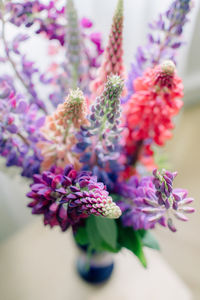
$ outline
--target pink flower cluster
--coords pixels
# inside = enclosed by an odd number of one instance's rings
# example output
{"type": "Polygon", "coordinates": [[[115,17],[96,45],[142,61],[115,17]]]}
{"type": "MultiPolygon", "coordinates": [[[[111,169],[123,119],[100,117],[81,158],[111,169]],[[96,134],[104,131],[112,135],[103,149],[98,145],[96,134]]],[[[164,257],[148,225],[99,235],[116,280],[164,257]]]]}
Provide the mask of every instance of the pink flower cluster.
{"type": "Polygon", "coordinates": [[[81,125],[86,125],[88,122],[86,118],[87,108],[84,97],[81,91],[78,88],[77,90],[71,91],[63,104],[59,104],[56,110],[53,114],[46,117],[45,125],[41,129],[44,139],[43,141],[38,142],[37,146],[41,151],[43,159],[41,166],[42,170],[47,170],[53,165],[64,168],[66,164],[72,163],[76,169],[80,169],[79,154],[73,153],[72,148],[76,145],[77,141],[75,134],[81,125]]]}
{"type": "Polygon", "coordinates": [[[170,61],[165,61],[165,62],[151,69],[147,69],[144,73],[142,77],[138,77],[134,82],[134,86],[135,92],[130,99],[124,106],[124,123],[125,127],[124,134],[124,145],[125,153],[129,155],[133,160],[135,159],[134,154],[138,158],[142,152],[145,155],[152,156],[153,153],[151,147],[154,144],[161,146],[172,136],[171,130],[175,127],[172,120],[175,115],[177,115],[184,102],[180,100],[183,96],[183,87],[182,80],[177,76],[174,64],[170,61]]]}

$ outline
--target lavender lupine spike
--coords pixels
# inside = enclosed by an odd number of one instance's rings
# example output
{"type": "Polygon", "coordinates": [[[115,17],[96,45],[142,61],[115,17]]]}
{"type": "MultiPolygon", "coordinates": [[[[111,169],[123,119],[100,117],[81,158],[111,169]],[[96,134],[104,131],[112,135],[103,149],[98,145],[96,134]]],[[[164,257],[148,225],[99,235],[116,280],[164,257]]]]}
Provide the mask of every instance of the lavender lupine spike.
{"type": "Polygon", "coordinates": [[[105,89],[101,96],[96,98],[95,103],[91,107],[91,113],[88,118],[90,123],[89,127],[82,127],[82,131],[78,135],[79,142],[76,147],[76,150],[83,153],[81,161],[88,163],[92,168],[96,165],[103,166],[107,162],[111,160],[115,160],[119,156],[118,149],[118,143],[120,135],[121,129],[119,128],[121,111],[120,104],[120,98],[123,87],[123,81],[117,74],[112,76],[108,77],[105,87],[105,89]]]}
{"type": "Polygon", "coordinates": [[[182,37],[183,28],[185,24],[188,20],[187,16],[192,8],[192,0],[174,0],[174,1],[169,8],[165,13],[159,15],[158,19],[149,25],[151,32],[148,36],[148,39],[146,45],[142,47],[138,47],[135,57],[135,61],[132,65],[128,76],[127,85],[128,94],[123,101],[124,102],[128,101],[131,96],[134,92],[134,87],[133,83],[135,79],[143,74],[144,70],[148,67],[152,67],[160,63],[164,60],[171,60],[176,64],[176,53],[178,48],[184,44],[182,37]]]}
{"type": "Polygon", "coordinates": [[[123,46],[122,41],[123,43],[123,0],[118,0],[117,7],[114,16],[110,34],[108,44],[105,50],[104,55],[103,61],[99,71],[99,74],[97,78],[91,85],[92,94],[93,98],[100,96],[104,89],[106,81],[108,76],[115,75],[119,75],[122,79],[124,76],[123,53],[123,46]]]}
{"type": "Polygon", "coordinates": [[[82,171],[80,172],[75,171],[72,165],[67,165],[64,171],[61,169],[53,167],[48,171],[46,171],[39,175],[34,175],[34,182],[31,186],[31,191],[26,195],[34,200],[27,206],[32,207],[32,214],[44,214],[44,225],[48,224],[52,227],[58,224],[64,232],[70,225],[74,226],[81,221],[81,219],[87,218],[91,214],[108,218],[119,218],[121,214],[121,210],[112,200],[103,183],[97,182],[97,178],[91,175],[91,173],[82,171]]]}
{"type": "Polygon", "coordinates": [[[14,165],[22,168],[21,176],[32,177],[34,173],[39,173],[41,160],[40,154],[36,147],[36,143],[40,140],[41,136],[38,129],[43,125],[44,117],[39,116],[37,106],[33,104],[27,104],[24,99],[20,94],[17,94],[14,88],[12,78],[5,76],[0,78],[0,155],[6,158],[6,166],[12,166],[14,165]]]}
{"type": "MultiPolygon", "coordinates": [[[[61,44],[65,49],[65,53],[66,61],[56,68],[56,74],[52,74],[52,81],[55,87],[55,91],[48,96],[55,107],[60,103],[61,103],[65,96],[69,91],[69,89],[74,89],[78,87],[86,94],[89,94],[89,85],[92,79],[93,80],[96,73],[95,71],[99,66],[99,57],[103,52],[102,43],[100,34],[93,32],[87,35],[87,29],[92,27],[93,25],[91,21],[85,18],[80,22],[73,0],[69,0],[62,13],[58,15],[61,17],[55,20],[53,19],[53,23],[55,27],[57,25],[62,27],[58,30],[57,34],[64,33],[64,38],[61,44]],[[68,23],[65,25],[65,20],[68,23]],[[65,17],[63,21],[62,17],[65,17]]],[[[50,38],[55,38],[60,40],[58,36],[54,35],[54,29],[50,38]]]]}
{"type": "Polygon", "coordinates": [[[5,19],[6,10],[5,5],[2,1],[1,4],[1,13],[0,18],[2,25],[2,42],[4,49],[4,53],[6,60],[11,67],[16,78],[23,88],[27,98],[31,101],[29,102],[35,104],[42,110],[46,113],[46,109],[45,105],[42,100],[40,100],[35,88],[33,78],[35,73],[39,73],[39,69],[35,68],[34,63],[28,60],[25,55],[20,52],[19,47],[19,43],[26,41],[29,37],[26,35],[19,35],[14,38],[12,42],[7,42],[6,31],[6,27],[7,23],[5,19]],[[17,62],[19,57],[20,59],[20,68],[17,62]],[[18,56],[15,61],[14,55],[18,56]]]}
{"type": "Polygon", "coordinates": [[[108,186],[111,191],[113,182],[116,178],[120,168],[117,160],[120,154],[119,151],[119,141],[121,129],[120,126],[120,114],[121,110],[120,105],[120,98],[123,87],[123,80],[117,75],[109,76],[105,88],[105,89],[101,96],[96,98],[95,104],[91,106],[91,112],[88,119],[91,125],[82,127],[81,130],[77,136],[78,142],[74,150],[76,152],[81,154],[80,160],[84,165],[84,170],[92,170],[93,174],[97,176],[98,180],[102,181],[108,186]]]}
{"type": "Polygon", "coordinates": [[[140,181],[137,177],[133,177],[126,183],[119,183],[116,187],[116,192],[122,195],[125,200],[118,203],[123,213],[122,219],[125,226],[132,226],[135,230],[142,229],[150,229],[155,227],[156,223],[158,223],[163,226],[167,226],[171,231],[175,232],[176,228],[174,225],[173,216],[180,220],[184,221],[188,220],[184,213],[193,213],[194,209],[188,205],[193,202],[193,199],[187,197],[187,191],[182,189],[173,189],[172,185],[174,179],[177,174],[176,172],[172,173],[168,171],[163,170],[160,172],[157,170],[153,170],[153,177],[143,177],[140,181]]]}
{"type": "Polygon", "coordinates": [[[90,127],[88,127],[88,131],[91,135],[95,136],[97,140],[96,149],[99,153],[98,157],[103,159],[101,160],[106,160],[116,156],[115,150],[118,143],[119,138],[119,134],[121,131],[119,127],[120,123],[121,110],[120,105],[120,98],[123,88],[123,81],[118,75],[114,75],[107,78],[107,81],[105,85],[105,89],[101,96],[96,98],[95,104],[91,106],[91,113],[89,117],[90,127]]]}
{"type": "Polygon", "coordinates": [[[65,44],[67,52],[66,51],[68,61],[67,64],[66,68],[68,69],[69,73],[69,80],[70,82],[68,84],[70,88],[77,88],[79,84],[80,79],[81,57],[81,36],[79,23],[76,9],[75,8],[73,0],[67,0],[66,10],[67,22],[67,31],[65,39],[65,44]]]}

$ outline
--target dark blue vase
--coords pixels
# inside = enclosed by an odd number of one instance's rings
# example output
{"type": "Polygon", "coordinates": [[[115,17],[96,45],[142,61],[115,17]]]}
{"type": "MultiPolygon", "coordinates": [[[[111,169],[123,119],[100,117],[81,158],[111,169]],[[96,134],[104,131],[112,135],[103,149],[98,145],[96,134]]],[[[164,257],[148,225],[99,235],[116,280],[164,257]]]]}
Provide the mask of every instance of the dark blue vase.
{"type": "Polygon", "coordinates": [[[93,252],[90,258],[89,256],[88,258],[86,249],[83,247],[79,247],[80,249],[80,253],[77,260],[77,270],[80,276],[86,281],[92,284],[100,284],[105,282],[110,278],[113,271],[114,265],[112,254],[111,254],[107,252],[97,253],[93,252]]]}

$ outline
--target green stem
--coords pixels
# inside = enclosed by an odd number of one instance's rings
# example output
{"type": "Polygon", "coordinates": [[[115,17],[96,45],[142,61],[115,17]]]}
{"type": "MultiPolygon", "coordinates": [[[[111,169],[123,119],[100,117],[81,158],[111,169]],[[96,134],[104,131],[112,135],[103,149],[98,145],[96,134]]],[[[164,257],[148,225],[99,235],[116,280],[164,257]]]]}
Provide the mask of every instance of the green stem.
{"type": "Polygon", "coordinates": [[[71,119],[69,120],[68,121],[67,128],[66,128],[63,138],[63,142],[64,144],[69,133],[69,131],[71,127],[72,123],[72,119],[71,119]]]}
{"type": "Polygon", "coordinates": [[[24,143],[28,146],[30,146],[30,142],[27,140],[28,139],[24,137],[21,133],[17,133],[16,135],[21,138],[24,143]]]}
{"type": "Polygon", "coordinates": [[[5,51],[7,58],[11,65],[17,77],[21,83],[27,91],[28,92],[29,92],[28,87],[28,86],[25,82],[17,69],[15,62],[13,61],[10,55],[10,53],[7,43],[5,36],[5,24],[6,24],[2,15],[2,38],[4,46],[5,51]]]}

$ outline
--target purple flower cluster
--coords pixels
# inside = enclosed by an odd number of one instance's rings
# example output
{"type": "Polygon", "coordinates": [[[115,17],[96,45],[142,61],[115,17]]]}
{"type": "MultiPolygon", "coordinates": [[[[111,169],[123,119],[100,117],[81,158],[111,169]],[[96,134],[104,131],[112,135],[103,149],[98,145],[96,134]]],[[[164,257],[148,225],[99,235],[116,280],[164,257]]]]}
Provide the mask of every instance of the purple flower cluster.
{"type": "MultiPolygon", "coordinates": [[[[24,26],[29,27],[36,23],[40,27],[36,29],[36,34],[45,33],[49,40],[58,40],[62,46],[65,44],[66,31],[65,20],[66,9],[64,5],[60,8],[57,7],[56,1],[51,1],[47,4],[42,3],[37,0],[33,1],[27,1],[23,3],[16,1],[8,2],[6,5],[6,11],[9,16],[9,21],[13,24],[17,26],[26,25],[24,26]]],[[[93,32],[88,36],[83,30],[83,36],[88,38],[93,42],[96,47],[97,51],[99,55],[103,53],[102,43],[101,38],[99,33],[93,32]]],[[[93,27],[93,23],[88,18],[81,18],[80,24],[83,29],[90,29],[93,27]]],[[[92,61],[95,63],[95,60],[92,61]]]]}
{"type": "Polygon", "coordinates": [[[109,218],[118,218],[121,214],[121,210],[112,200],[105,188],[105,186],[102,182],[97,182],[97,178],[91,175],[91,173],[82,171],[78,172],[74,169],[72,165],[68,165],[63,172],[60,168],[51,167],[51,170],[43,172],[41,175],[33,175],[34,182],[31,186],[31,191],[26,195],[34,200],[29,205],[32,209],[33,214],[44,214],[44,224],[52,227],[58,225],[64,232],[70,225],[75,226],[83,219],[92,214],[97,216],[101,216],[109,218]]]}
{"type": "Polygon", "coordinates": [[[36,89],[35,83],[42,75],[37,67],[36,67],[34,62],[29,60],[25,54],[21,52],[21,44],[25,42],[29,39],[29,36],[25,34],[19,34],[15,36],[12,40],[8,41],[6,35],[6,22],[2,18],[2,45],[4,46],[5,54],[1,62],[5,64],[6,63],[11,66],[14,74],[13,83],[17,87],[17,82],[20,83],[26,97],[30,102],[35,104],[42,110],[46,113],[46,108],[44,102],[40,98],[36,89]]]}
{"type": "Polygon", "coordinates": [[[55,5],[55,1],[51,1],[47,4],[42,3],[37,0],[33,1],[27,1],[23,3],[16,1],[8,2],[6,5],[6,11],[9,16],[9,22],[17,26],[26,25],[24,26],[29,27],[36,23],[40,27],[36,29],[36,33],[45,33],[49,39],[57,39],[63,46],[64,42],[64,35],[65,37],[63,26],[56,21],[58,16],[63,15],[64,11],[64,7],[58,9],[55,5]],[[42,18],[40,13],[43,13],[43,16],[46,11],[46,16],[42,18]]]}
{"type": "MultiPolygon", "coordinates": [[[[75,72],[78,70],[78,78],[76,84],[83,88],[88,89],[90,81],[94,76],[94,72],[99,66],[99,58],[103,51],[101,38],[99,34],[91,31],[93,25],[91,21],[85,18],[81,22],[76,18],[76,26],[77,38],[75,42],[81,43],[80,53],[71,57],[69,49],[74,44],[74,22],[70,23],[66,18],[66,7],[57,8],[57,1],[51,1],[46,5],[37,0],[35,1],[25,1],[25,3],[15,1],[2,3],[0,18],[2,26],[2,45],[4,49],[4,54],[0,59],[0,63],[12,68],[13,73],[12,77],[5,74],[0,77],[1,85],[0,92],[2,100],[1,107],[1,117],[0,121],[2,128],[0,129],[1,155],[6,158],[8,166],[15,165],[23,168],[22,175],[31,177],[31,174],[38,173],[41,160],[40,154],[35,147],[35,145],[41,137],[38,138],[38,130],[41,125],[43,119],[43,115],[47,113],[47,107],[50,107],[38,92],[37,82],[45,84],[48,88],[47,93],[53,90],[49,96],[49,99],[56,107],[58,103],[63,102],[71,86],[71,80],[75,74],[69,71],[67,67],[77,59],[81,61],[80,65],[75,72]],[[19,27],[25,25],[27,28],[32,27],[36,34],[44,33],[49,40],[58,40],[60,45],[60,49],[66,51],[66,60],[68,63],[66,68],[66,63],[61,63],[59,66],[60,73],[51,75],[48,71],[45,74],[40,71],[35,62],[30,60],[21,50],[23,44],[31,38],[26,34],[19,34],[10,40],[6,33],[6,28],[8,21],[19,27]],[[12,119],[15,114],[15,120],[12,119]],[[67,20],[68,26],[65,25],[67,20]],[[20,94],[18,91],[20,87],[20,94]]],[[[68,18],[71,16],[69,11],[68,18]]],[[[76,48],[75,44],[72,50],[76,48]]],[[[76,14],[75,7],[74,14],[76,14]]]]}
{"type": "Polygon", "coordinates": [[[141,229],[145,229],[145,230],[154,228],[157,222],[158,223],[163,226],[167,226],[173,232],[177,231],[172,218],[173,216],[178,219],[184,221],[188,220],[184,213],[193,213],[194,209],[187,205],[194,201],[193,199],[187,197],[187,191],[183,189],[173,189],[172,184],[177,173],[173,173],[163,170],[160,172],[157,170],[153,170],[153,177],[143,177],[140,181],[136,176],[131,178],[127,183],[118,184],[115,191],[123,197],[118,204],[123,212],[122,218],[124,226],[131,226],[136,230],[141,229]]]}
{"type": "Polygon", "coordinates": [[[124,101],[125,103],[129,99],[134,92],[134,88],[133,83],[136,78],[142,75],[144,71],[147,67],[151,67],[156,65],[165,60],[171,60],[176,64],[176,57],[177,49],[183,45],[182,36],[183,28],[186,22],[188,21],[187,16],[191,10],[192,4],[192,0],[174,0],[174,1],[169,8],[165,13],[159,15],[158,19],[150,24],[151,33],[149,33],[146,45],[142,47],[138,47],[135,58],[135,62],[131,65],[131,69],[128,76],[127,85],[128,94],[124,101]]]}
{"type": "Polygon", "coordinates": [[[12,78],[5,76],[0,78],[0,152],[1,156],[5,157],[7,162],[7,166],[17,166],[22,168],[22,176],[30,177],[34,174],[39,172],[40,164],[41,160],[39,152],[35,146],[41,137],[38,129],[44,124],[44,117],[38,115],[38,107],[34,104],[27,104],[23,97],[16,93],[14,86],[12,84],[12,78]]]}
{"type": "MultiPolygon", "coordinates": [[[[93,25],[91,21],[85,18],[84,18],[79,22],[75,17],[77,13],[72,2],[68,1],[66,8],[65,6],[58,8],[55,1],[51,1],[46,5],[37,1],[26,1],[25,6],[23,3],[17,2],[7,3],[6,10],[10,18],[8,20],[17,26],[25,25],[27,28],[34,24],[36,25],[36,34],[45,34],[49,40],[59,40],[60,46],[68,50],[72,46],[73,49],[79,49],[72,44],[81,43],[81,53],[78,53],[73,59],[77,60],[81,59],[84,63],[78,71],[79,79],[78,85],[83,90],[89,92],[88,88],[89,84],[88,81],[95,78],[95,71],[99,66],[99,58],[102,54],[104,50],[102,46],[102,41],[100,33],[96,32],[91,32],[93,25]],[[73,42],[69,43],[72,32],[73,42]],[[75,38],[75,34],[77,31],[77,38],[75,38]]],[[[66,68],[65,64],[61,64],[61,72],[57,79],[57,83],[59,87],[63,91],[62,95],[56,92],[50,95],[50,100],[57,105],[59,101],[62,102],[63,94],[67,95],[65,91],[72,87],[68,81],[73,77],[69,72],[68,68],[66,68]]],[[[52,79],[50,82],[48,79],[47,83],[53,82],[54,85],[56,81],[52,79]]],[[[67,51],[67,56],[70,55],[71,51],[67,51]]],[[[70,57],[66,59],[71,62],[70,57]]]]}

